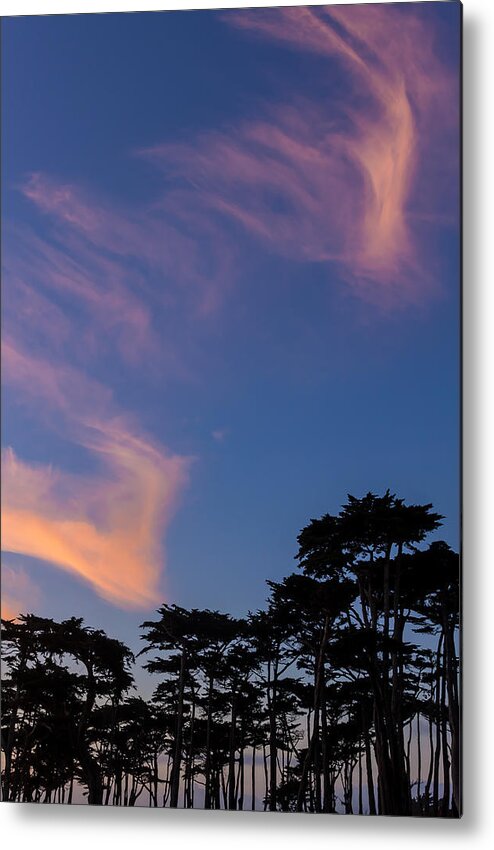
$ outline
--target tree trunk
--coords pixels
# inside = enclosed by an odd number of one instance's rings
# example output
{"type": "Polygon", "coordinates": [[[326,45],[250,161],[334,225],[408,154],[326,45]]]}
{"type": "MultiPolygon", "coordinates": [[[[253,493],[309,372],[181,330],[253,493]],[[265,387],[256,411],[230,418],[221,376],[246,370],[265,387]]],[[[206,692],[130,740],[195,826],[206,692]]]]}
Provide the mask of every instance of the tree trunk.
{"type": "Polygon", "coordinates": [[[175,808],[178,806],[180,782],[182,751],[183,729],[183,715],[186,657],[185,650],[182,650],[180,662],[180,670],[178,688],[178,699],[176,724],[173,759],[171,775],[170,802],[170,807],[175,808]]]}
{"type": "Polygon", "coordinates": [[[456,651],[454,644],[454,627],[450,626],[444,614],[445,645],[446,653],[445,661],[448,704],[448,713],[451,736],[451,772],[453,796],[452,805],[453,813],[457,818],[461,813],[461,798],[460,765],[461,752],[460,739],[460,718],[457,679],[456,651]]]}
{"type": "Polygon", "coordinates": [[[204,808],[208,810],[211,809],[212,795],[211,790],[211,738],[212,716],[212,700],[214,685],[214,678],[211,672],[209,678],[207,711],[206,734],[205,772],[205,793],[204,808]]]}
{"type": "Polygon", "coordinates": [[[236,746],[236,694],[232,692],[232,698],[230,724],[229,747],[229,760],[228,783],[228,807],[231,811],[236,809],[235,776],[235,766],[236,762],[235,758],[236,746]]]}
{"type": "Polygon", "coordinates": [[[362,755],[361,738],[359,738],[359,744],[358,767],[358,808],[359,806],[358,814],[361,815],[363,814],[363,787],[362,755]]]}
{"type": "Polygon", "coordinates": [[[438,817],[439,797],[439,773],[441,749],[441,657],[443,640],[443,636],[441,635],[436,655],[436,695],[435,712],[436,734],[434,761],[433,790],[433,812],[434,816],[438,817]]]}
{"type": "Polygon", "coordinates": [[[277,779],[277,731],[276,712],[277,690],[277,662],[275,662],[273,668],[273,675],[271,680],[270,673],[270,665],[268,665],[268,698],[269,720],[269,744],[270,756],[269,779],[269,811],[276,811],[277,779]]]}
{"type": "Polygon", "coordinates": [[[448,752],[448,737],[447,733],[448,729],[447,714],[445,705],[446,695],[446,666],[447,654],[446,645],[444,645],[443,654],[443,659],[444,663],[443,670],[443,677],[441,691],[442,712],[441,725],[443,764],[443,796],[441,808],[441,816],[446,818],[449,814],[450,806],[450,766],[448,752]]]}
{"type": "Polygon", "coordinates": [[[314,699],[314,714],[312,735],[309,742],[303,768],[297,796],[297,811],[302,812],[310,766],[314,763],[315,789],[315,805],[316,811],[321,812],[321,793],[319,763],[319,733],[321,702],[325,680],[324,655],[326,650],[329,632],[330,618],[328,613],[325,617],[323,631],[315,664],[314,699]]]}
{"type": "Polygon", "coordinates": [[[370,735],[367,729],[364,734],[366,759],[367,788],[368,790],[369,814],[372,815],[376,815],[376,805],[374,783],[372,763],[370,739],[370,735]]]}
{"type": "Polygon", "coordinates": [[[323,786],[323,812],[328,813],[333,811],[333,803],[331,789],[331,782],[329,764],[328,731],[327,714],[327,707],[325,693],[323,695],[321,711],[322,743],[322,764],[323,786]]]}

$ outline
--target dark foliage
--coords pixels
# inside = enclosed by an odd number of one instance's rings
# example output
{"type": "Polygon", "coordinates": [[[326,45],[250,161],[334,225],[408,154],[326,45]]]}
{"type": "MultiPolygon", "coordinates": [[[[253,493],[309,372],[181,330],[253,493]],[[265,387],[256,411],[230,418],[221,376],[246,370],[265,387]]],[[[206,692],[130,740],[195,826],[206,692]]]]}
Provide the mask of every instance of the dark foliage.
{"type": "Polygon", "coordinates": [[[457,645],[459,622],[459,558],[446,543],[435,541],[425,548],[426,537],[440,526],[442,518],[428,505],[407,505],[388,491],[382,497],[371,493],[360,499],[350,496],[338,515],[313,520],[299,533],[298,571],[278,582],[270,581],[266,609],[239,620],[219,612],[162,605],[155,619],[142,624],[144,668],[160,679],[149,702],[132,694],[132,653],[121,643],[73,618],[59,623],[30,614],[2,623],[4,681],[2,695],[3,796],[6,800],[72,803],[75,789],[81,789],[91,804],[170,806],[293,811],[455,817],[461,814],[459,676],[457,645]]]}

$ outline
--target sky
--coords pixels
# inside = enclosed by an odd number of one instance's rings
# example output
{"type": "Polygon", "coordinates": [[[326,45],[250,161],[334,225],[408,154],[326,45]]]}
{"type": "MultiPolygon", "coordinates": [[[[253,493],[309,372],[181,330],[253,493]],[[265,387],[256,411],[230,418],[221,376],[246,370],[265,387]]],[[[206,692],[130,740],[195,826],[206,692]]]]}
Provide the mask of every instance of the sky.
{"type": "Polygon", "coordinates": [[[430,502],[446,518],[437,536],[459,546],[459,5],[455,1],[399,4],[7,18],[2,21],[2,244],[2,617],[28,611],[59,619],[75,615],[136,647],[138,627],[163,602],[241,614],[264,606],[267,578],[278,579],[294,570],[298,533],[311,518],[338,511],[347,496],[390,490],[409,502],[430,502]]]}

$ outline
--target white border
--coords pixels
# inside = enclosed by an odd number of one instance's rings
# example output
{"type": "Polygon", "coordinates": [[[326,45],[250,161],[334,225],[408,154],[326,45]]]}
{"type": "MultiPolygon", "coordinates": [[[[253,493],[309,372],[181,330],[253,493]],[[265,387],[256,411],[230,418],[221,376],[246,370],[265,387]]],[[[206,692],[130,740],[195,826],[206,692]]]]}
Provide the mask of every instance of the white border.
{"type": "MultiPolygon", "coordinates": [[[[111,12],[115,11],[126,12],[161,10],[192,10],[214,8],[230,8],[276,6],[290,6],[303,5],[297,0],[275,0],[269,3],[264,0],[252,0],[252,2],[244,2],[237,0],[218,0],[218,2],[209,2],[209,0],[190,0],[186,2],[178,0],[172,2],[127,2],[120,0],[5,0],[2,4],[2,15],[25,15],[70,13],[111,12]]],[[[327,0],[315,0],[310,5],[325,5],[327,0]]]]}
{"type": "MultiPolygon", "coordinates": [[[[492,109],[494,74],[494,3],[490,0],[464,0],[464,442],[464,622],[465,770],[464,779],[465,815],[460,822],[303,815],[96,808],[5,804],[0,805],[0,828],[4,847],[83,850],[111,846],[120,850],[198,846],[203,850],[267,848],[293,850],[310,845],[310,850],[362,847],[366,850],[419,850],[469,846],[490,847],[494,833],[494,694],[493,687],[494,667],[491,649],[494,615],[494,566],[492,537],[494,505],[494,408],[492,390],[494,383],[494,276],[487,275],[494,242],[492,206],[494,141],[492,109]]],[[[3,0],[2,15],[11,15],[256,6],[269,5],[261,0],[209,2],[128,2],[117,0],[3,0]]],[[[297,5],[287,0],[270,5],[297,5]]]]}

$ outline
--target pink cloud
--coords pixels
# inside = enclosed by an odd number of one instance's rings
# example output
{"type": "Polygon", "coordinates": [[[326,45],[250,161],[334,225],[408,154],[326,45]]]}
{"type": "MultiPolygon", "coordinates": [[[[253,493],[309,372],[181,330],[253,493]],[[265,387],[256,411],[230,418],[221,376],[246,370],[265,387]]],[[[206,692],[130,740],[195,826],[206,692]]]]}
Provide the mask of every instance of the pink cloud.
{"type": "Polygon", "coordinates": [[[211,432],[211,436],[216,442],[221,443],[225,441],[229,434],[229,428],[217,428],[211,432]]]}
{"type": "Polygon", "coordinates": [[[164,202],[169,209],[200,204],[236,223],[272,250],[295,259],[337,264],[342,277],[362,297],[388,304],[421,300],[439,285],[428,269],[420,223],[443,219],[452,194],[435,191],[441,173],[455,175],[455,153],[448,155],[448,139],[457,142],[457,79],[448,72],[435,53],[434,30],[426,13],[414,10],[365,6],[301,7],[253,10],[223,16],[230,24],[282,42],[299,51],[316,54],[328,60],[328,92],[335,60],[346,74],[345,96],[313,100],[293,98],[291,106],[270,107],[269,117],[261,121],[247,121],[228,131],[208,133],[185,145],[159,145],[142,152],[169,176],[186,178],[190,188],[174,192],[164,202]],[[431,175],[431,161],[438,167],[431,175]]]}
{"type": "Polygon", "coordinates": [[[60,183],[43,174],[32,173],[21,190],[41,211],[50,216],[55,225],[62,228],[60,236],[70,258],[64,261],[78,267],[75,273],[53,274],[59,285],[70,286],[73,294],[91,299],[98,306],[111,314],[124,308],[130,321],[140,311],[149,318],[142,299],[166,306],[179,300],[197,316],[208,314],[218,304],[218,293],[223,290],[232,271],[232,261],[228,244],[207,216],[202,215],[199,207],[184,217],[180,209],[172,210],[172,215],[164,215],[160,202],[131,209],[119,208],[95,197],[90,197],[77,186],[60,183]],[[144,265],[145,273],[139,273],[134,266],[128,267],[133,259],[144,265]],[[147,282],[149,272],[159,276],[152,288],[147,282]],[[111,303],[101,303],[106,297],[111,303]]]}
{"type": "MultiPolygon", "coordinates": [[[[200,135],[184,144],[162,144],[139,153],[156,165],[163,176],[153,203],[125,207],[93,195],[80,187],[36,172],[28,176],[21,191],[43,216],[44,239],[27,230],[9,235],[4,282],[4,377],[35,414],[87,452],[97,471],[83,476],[24,461],[9,449],[4,458],[3,544],[8,550],[46,560],[90,583],[96,592],[119,605],[136,607],[155,603],[164,556],[161,541],[187,479],[189,459],[169,453],[145,434],[136,421],[116,408],[110,390],[68,364],[115,354],[126,363],[159,364],[160,374],[186,375],[181,353],[198,337],[198,319],[212,320],[235,282],[246,250],[245,234],[274,254],[295,261],[320,263],[363,299],[387,306],[422,301],[439,287],[436,276],[428,267],[427,232],[455,221],[451,175],[456,175],[458,139],[457,82],[439,59],[426,9],[374,5],[280,8],[224,15],[228,23],[322,60],[327,63],[316,98],[291,94],[290,103],[265,105],[262,117],[200,135]],[[336,65],[344,75],[344,95],[336,93],[330,77],[336,65]]],[[[218,428],[211,436],[221,443],[227,430],[218,428]]]]}
{"type": "Polygon", "coordinates": [[[15,619],[19,614],[34,612],[38,608],[41,598],[41,593],[39,588],[30,578],[22,568],[13,567],[2,561],[1,568],[2,591],[1,600],[1,615],[3,619],[15,619]]]}
{"type": "Polygon", "coordinates": [[[164,565],[162,538],[187,479],[189,459],[168,453],[140,432],[132,421],[115,410],[110,392],[69,367],[53,365],[31,357],[11,343],[5,343],[3,357],[5,377],[41,414],[42,409],[73,440],[91,455],[99,471],[86,475],[74,475],[46,465],[24,463],[10,448],[3,455],[2,548],[6,551],[26,555],[50,562],[88,582],[98,594],[122,607],[146,607],[159,601],[159,581],[164,565]]]}
{"type": "Polygon", "coordinates": [[[31,234],[27,237],[17,237],[15,256],[6,257],[4,268],[4,319],[9,332],[33,347],[38,346],[62,353],[70,349],[72,354],[83,353],[86,359],[90,352],[116,350],[128,363],[155,354],[159,347],[150,322],[149,311],[118,280],[118,269],[105,268],[95,257],[90,267],[68,256],[66,249],[48,244],[31,234]]]}
{"type": "Polygon", "coordinates": [[[30,228],[9,228],[6,232],[4,259],[4,312],[6,329],[31,349],[49,349],[86,365],[102,356],[120,357],[129,366],[146,364],[147,375],[191,380],[192,347],[182,345],[190,327],[205,323],[215,315],[233,276],[233,253],[228,240],[201,209],[189,213],[185,222],[178,211],[175,215],[165,216],[161,203],[127,210],[92,196],[79,187],[63,184],[43,174],[34,173],[26,181],[21,190],[44,216],[42,238],[30,228]]]}
{"type": "Polygon", "coordinates": [[[15,328],[16,336],[26,338],[34,348],[38,342],[45,343],[50,340],[52,350],[61,351],[69,342],[74,340],[73,325],[63,310],[31,282],[27,282],[22,275],[15,272],[6,263],[5,268],[3,286],[3,313],[4,325],[12,334],[15,328]]]}

